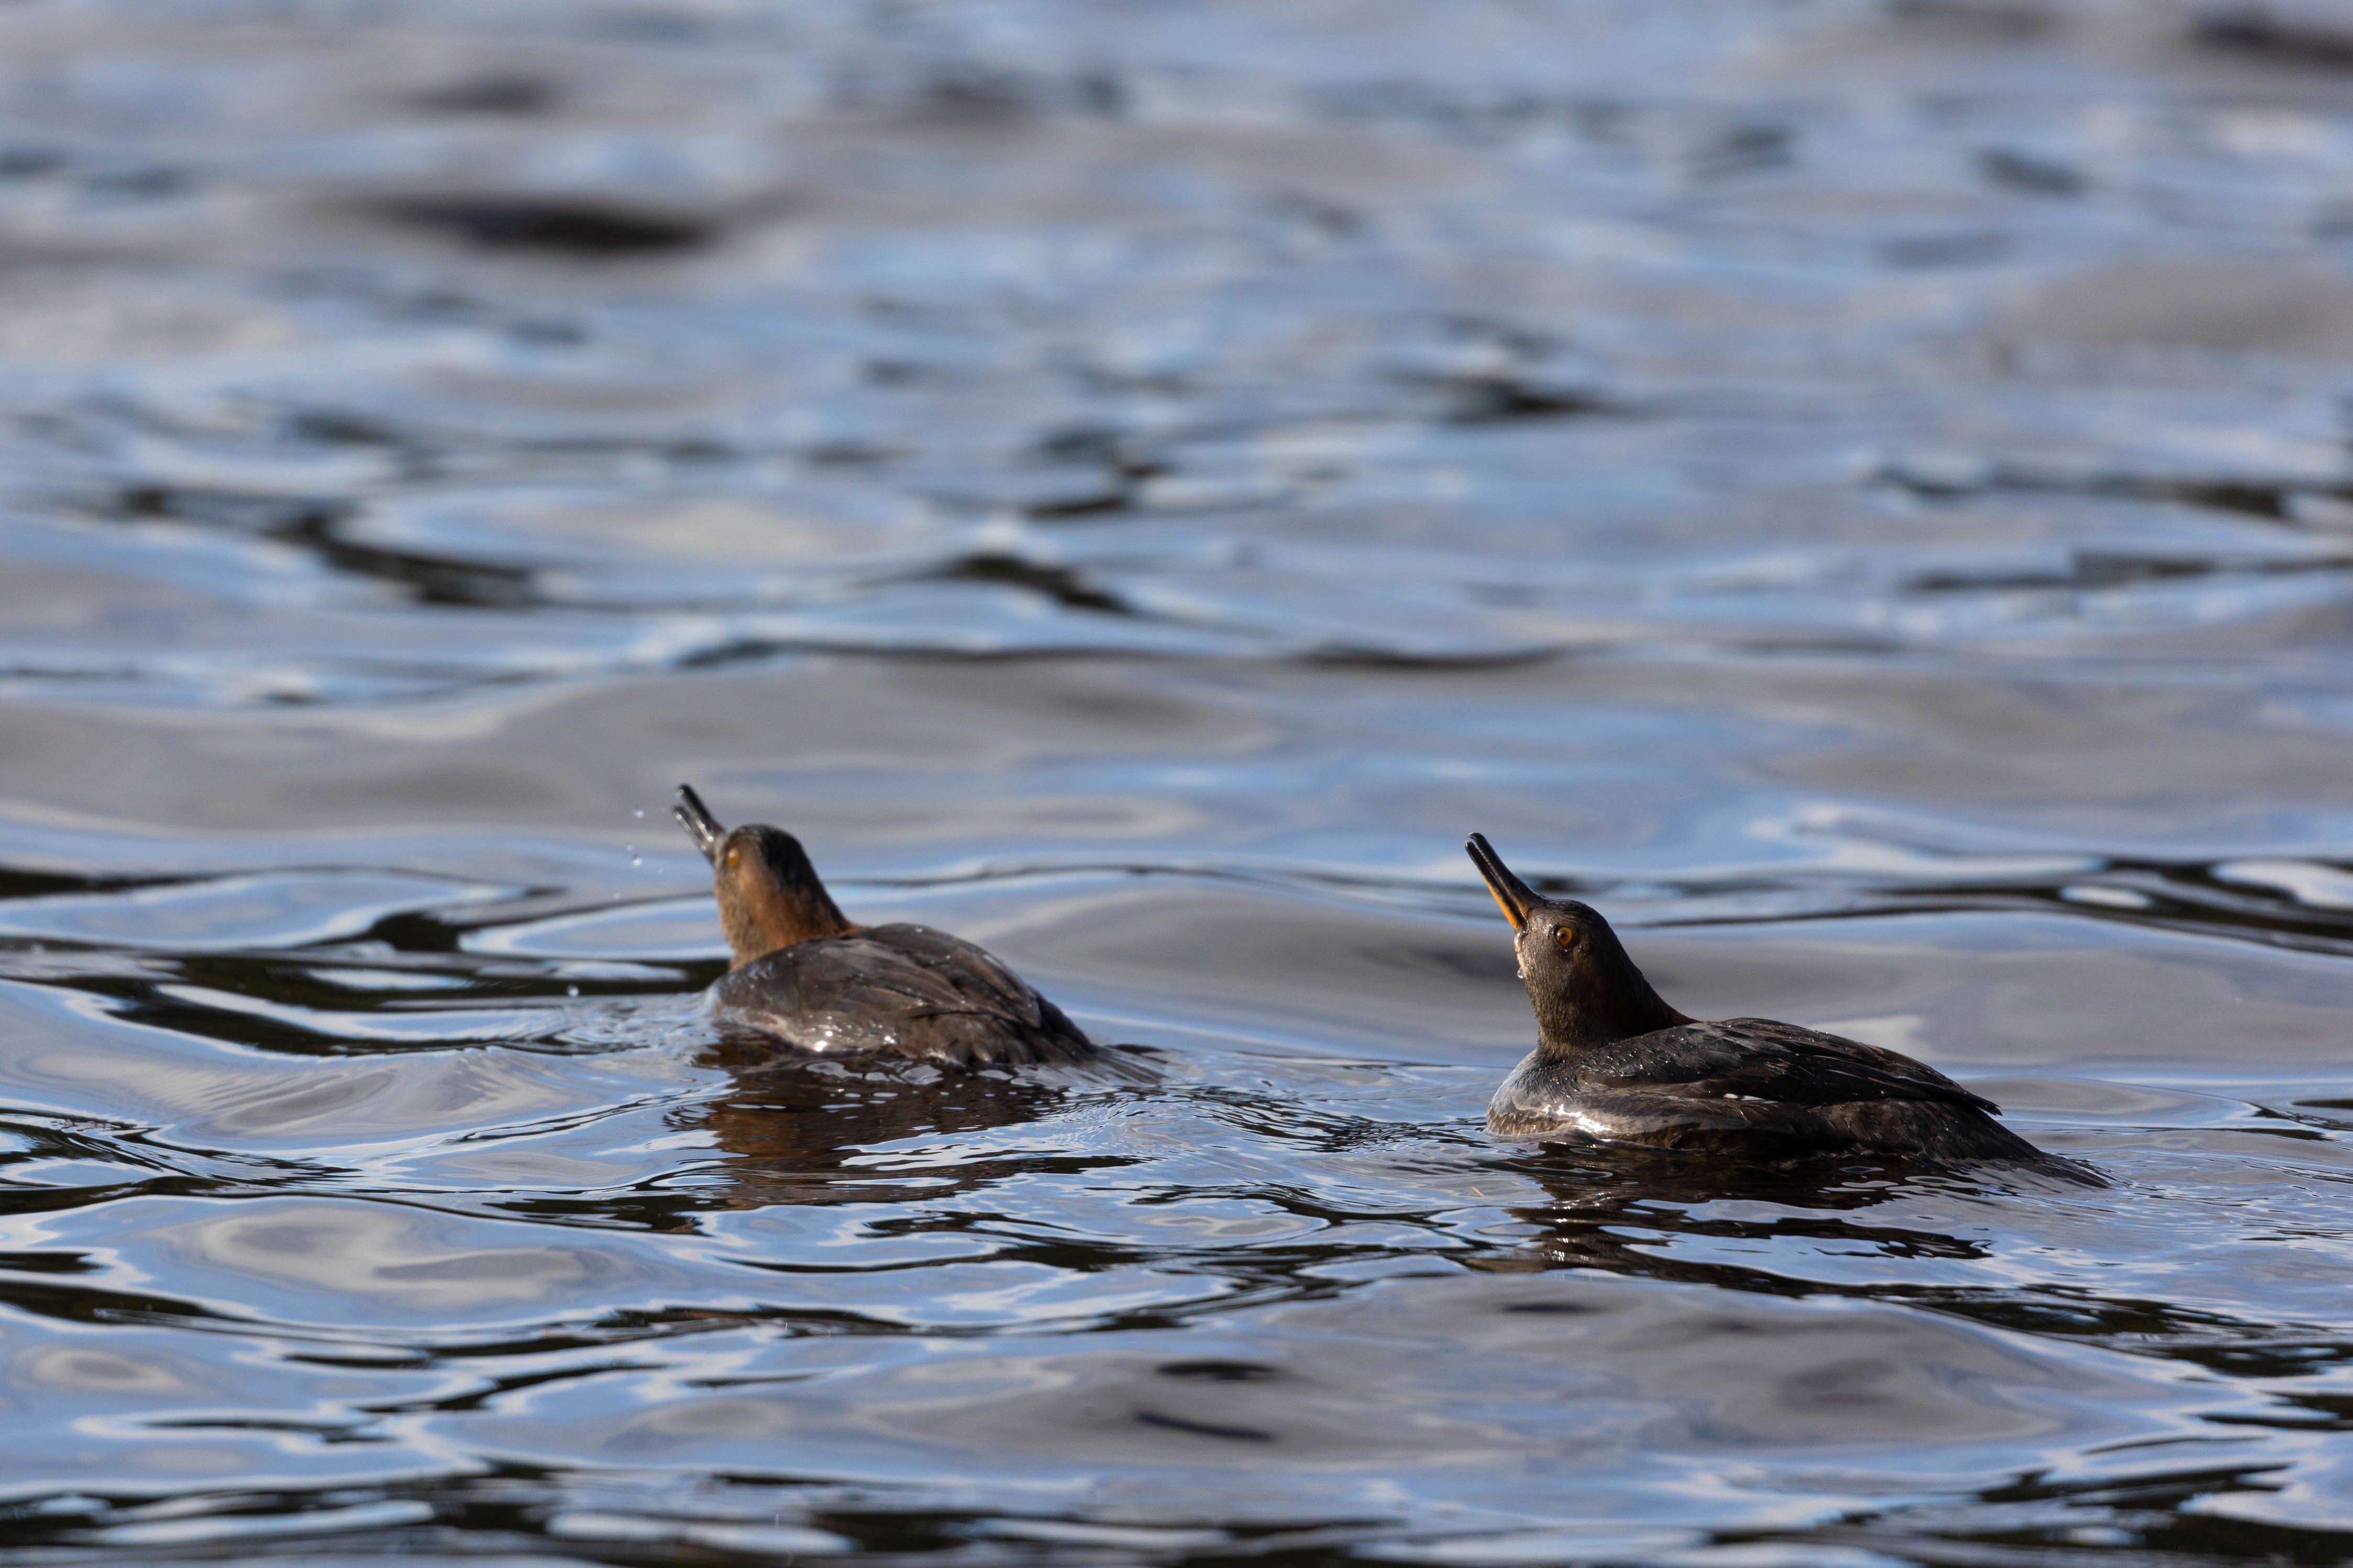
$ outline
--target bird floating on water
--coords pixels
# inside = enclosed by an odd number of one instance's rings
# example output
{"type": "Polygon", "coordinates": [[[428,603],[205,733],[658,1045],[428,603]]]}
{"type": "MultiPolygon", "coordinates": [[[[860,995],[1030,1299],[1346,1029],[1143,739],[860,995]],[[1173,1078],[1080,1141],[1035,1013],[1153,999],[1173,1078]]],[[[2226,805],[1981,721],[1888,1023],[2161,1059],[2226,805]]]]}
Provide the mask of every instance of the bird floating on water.
{"type": "Polygon", "coordinates": [[[1639,970],[1602,915],[1583,902],[1539,897],[1507,868],[1483,836],[1473,833],[1465,847],[1514,932],[1519,968],[1537,1016],[1538,1044],[1499,1087],[1489,1106],[1487,1126],[1496,1136],[1620,1143],[1778,1161],[1828,1154],[1875,1154],[2012,1163],[2096,1181],[2085,1169],[2039,1150],[1992,1119],[1999,1107],[1926,1065],[1883,1047],[1767,1018],[1694,1021],[1664,1001],[1639,970]]]}
{"type": "Polygon", "coordinates": [[[724,829],[690,786],[681,784],[672,815],[712,865],[719,914],[733,955],[731,970],[710,987],[711,1006],[721,1022],[751,1028],[812,1053],[883,1057],[960,1066],[1077,1063],[1096,1057],[1097,1047],[1058,1008],[984,949],[946,933],[913,923],[867,927],[850,922],[834,902],[799,841],[782,828],[754,823],[724,829]]]}

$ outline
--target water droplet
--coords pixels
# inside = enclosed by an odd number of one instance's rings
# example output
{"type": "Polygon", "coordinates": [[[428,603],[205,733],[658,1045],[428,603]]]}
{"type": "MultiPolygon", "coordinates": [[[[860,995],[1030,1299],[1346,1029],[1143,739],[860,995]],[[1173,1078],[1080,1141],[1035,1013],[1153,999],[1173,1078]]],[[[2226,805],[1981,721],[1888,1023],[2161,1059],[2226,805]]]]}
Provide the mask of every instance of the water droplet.
{"type": "Polygon", "coordinates": [[[630,857],[630,865],[635,866],[640,866],[644,862],[641,855],[632,853],[630,857]]]}
{"type": "Polygon", "coordinates": [[[568,997],[576,998],[580,995],[580,990],[577,984],[566,985],[566,994],[568,997]]]}
{"type": "Polygon", "coordinates": [[[632,816],[641,820],[645,816],[644,808],[640,807],[632,807],[632,816]]]}

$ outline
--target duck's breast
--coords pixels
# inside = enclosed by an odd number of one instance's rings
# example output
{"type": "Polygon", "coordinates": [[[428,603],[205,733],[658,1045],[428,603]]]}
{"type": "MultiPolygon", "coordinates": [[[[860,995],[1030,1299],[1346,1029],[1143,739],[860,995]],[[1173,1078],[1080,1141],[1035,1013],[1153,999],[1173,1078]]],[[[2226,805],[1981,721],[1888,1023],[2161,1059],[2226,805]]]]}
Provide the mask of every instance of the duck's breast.
{"type": "Polygon", "coordinates": [[[1534,1052],[1501,1085],[1491,1101],[1486,1122],[1491,1132],[1501,1137],[1603,1142],[1780,1159],[1852,1149],[1853,1139],[1813,1108],[1717,1092],[1695,1092],[1689,1084],[1598,1089],[1583,1081],[1574,1068],[1534,1052]]]}

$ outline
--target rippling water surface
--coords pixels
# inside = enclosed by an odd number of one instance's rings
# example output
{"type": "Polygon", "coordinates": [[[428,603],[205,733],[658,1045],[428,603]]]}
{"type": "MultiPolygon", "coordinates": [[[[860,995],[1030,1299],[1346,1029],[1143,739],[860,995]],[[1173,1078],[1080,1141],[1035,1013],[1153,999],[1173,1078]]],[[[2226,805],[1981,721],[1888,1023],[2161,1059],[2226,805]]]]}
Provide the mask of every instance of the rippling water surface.
{"type": "Polygon", "coordinates": [[[1800,3],[757,4],[751,0],[21,0],[0,13],[0,1558],[32,1564],[359,1557],[734,1566],[805,1554],[913,1561],[2012,1565],[2343,1561],[2353,1531],[2353,13],[2319,4],[1800,3]],[[1532,1033],[1504,932],[1459,847],[1473,827],[1550,885],[1599,901],[1682,1006],[1830,1026],[1929,1058],[2110,1187],[1855,1165],[1779,1173],[1496,1144],[1479,1115],[1532,1033]],[[930,921],[988,942],[1124,1053],[1100,1075],[950,1078],[784,1063],[719,1043],[695,1005],[723,960],[703,866],[663,816],[677,780],[804,836],[855,918],[930,921]]]}

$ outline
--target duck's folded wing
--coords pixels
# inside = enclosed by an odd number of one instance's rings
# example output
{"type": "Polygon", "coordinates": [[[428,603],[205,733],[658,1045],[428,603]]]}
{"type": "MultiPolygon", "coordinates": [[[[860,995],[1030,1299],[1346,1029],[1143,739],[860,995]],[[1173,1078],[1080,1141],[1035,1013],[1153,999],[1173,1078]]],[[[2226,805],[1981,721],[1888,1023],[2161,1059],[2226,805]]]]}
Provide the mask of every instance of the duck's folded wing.
{"type": "Polygon", "coordinates": [[[889,947],[918,965],[927,978],[921,989],[929,1005],[945,1010],[986,1013],[1038,1027],[1051,1005],[997,958],[976,944],[925,926],[903,924],[877,928],[861,934],[862,938],[889,947]]]}
{"type": "Polygon", "coordinates": [[[1929,1067],[1894,1051],[1800,1026],[1767,1019],[1739,1018],[1687,1024],[1623,1041],[1580,1067],[1580,1078],[1596,1089],[1635,1089],[1666,1092],[1679,1099],[1757,1100],[1788,1105],[1817,1106],[1882,1100],[1936,1101],[1993,1112],[1998,1107],[1929,1067]]]}
{"type": "Polygon", "coordinates": [[[971,1056],[994,1035],[1011,1044],[1039,1036],[1082,1037],[1055,1008],[984,949],[920,925],[896,925],[796,944],[732,972],[714,986],[713,1002],[723,1017],[771,1033],[809,1050],[831,1053],[876,1051],[971,1056]]]}

